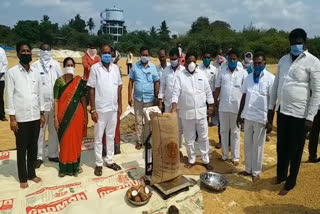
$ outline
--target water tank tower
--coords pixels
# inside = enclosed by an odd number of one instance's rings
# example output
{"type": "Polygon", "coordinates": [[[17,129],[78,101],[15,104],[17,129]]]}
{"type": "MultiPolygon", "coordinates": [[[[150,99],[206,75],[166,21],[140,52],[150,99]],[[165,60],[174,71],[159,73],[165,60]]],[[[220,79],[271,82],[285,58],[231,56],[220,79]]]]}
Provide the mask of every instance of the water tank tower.
{"type": "Polygon", "coordinates": [[[118,42],[120,38],[123,34],[125,30],[124,22],[124,11],[121,9],[115,7],[115,6],[112,8],[108,8],[101,12],[100,16],[102,20],[101,21],[101,29],[102,33],[108,35],[112,36],[113,41],[118,42]]]}

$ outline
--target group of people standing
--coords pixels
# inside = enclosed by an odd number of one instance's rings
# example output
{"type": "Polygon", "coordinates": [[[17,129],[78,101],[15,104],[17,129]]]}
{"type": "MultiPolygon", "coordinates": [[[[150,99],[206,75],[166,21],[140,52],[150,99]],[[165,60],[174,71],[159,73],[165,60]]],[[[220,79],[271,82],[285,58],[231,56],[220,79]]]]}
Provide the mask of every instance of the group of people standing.
{"type": "MultiPolygon", "coordinates": [[[[320,77],[320,61],[306,50],[305,44],[307,36],[303,29],[294,29],[289,36],[291,52],[279,60],[276,77],[267,70],[265,54],[260,51],[245,54],[245,60],[241,64],[239,52],[234,48],[229,49],[226,56],[220,49],[213,64],[211,52],[204,51],[201,64],[197,65],[198,55],[191,50],[184,54],[180,43],[168,52],[164,49],[159,50],[160,65],[156,66],[149,61],[150,52],[147,47],[140,48],[140,60],[133,65],[133,55],[129,52],[127,61],[129,78],[128,91],[128,104],[134,108],[135,116],[135,126],[137,137],[136,149],[141,150],[151,130],[150,124],[143,113],[144,108],[157,105],[162,112],[176,113],[179,127],[179,143],[181,149],[184,137],[189,162],[184,167],[191,168],[196,162],[195,142],[198,142],[204,167],[208,170],[213,169],[209,156],[208,122],[215,116],[219,121],[219,136],[221,136],[222,161],[229,161],[229,146],[231,153],[231,161],[235,167],[240,164],[240,128],[244,126],[245,171],[239,173],[244,176],[251,176],[253,182],[259,180],[262,169],[264,148],[267,133],[272,132],[274,112],[277,111],[277,176],[274,184],[287,182],[279,194],[284,196],[295,186],[307,132],[311,130],[309,162],[317,162],[316,148],[319,135],[320,77]],[[166,61],[169,54],[170,63],[166,61]]],[[[114,162],[114,155],[117,151],[115,139],[119,138],[119,118],[122,112],[122,82],[120,69],[117,64],[120,54],[107,44],[100,47],[100,58],[96,48],[89,46],[83,59],[84,77],[75,75],[75,61],[69,57],[63,60],[63,73],[59,63],[52,58],[50,45],[44,43],[40,47],[40,59],[32,64],[31,45],[22,41],[16,47],[19,63],[7,71],[6,55],[0,49],[0,93],[5,84],[1,83],[4,75],[6,82],[6,111],[10,118],[10,127],[16,137],[18,174],[21,188],[28,188],[28,179],[38,183],[42,179],[36,176],[35,168],[39,168],[44,161],[45,131],[49,129],[48,161],[59,162],[59,176],[71,175],[76,176],[83,171],[80,166],[81,146],[82,138],[86,136],[89,112],[94,123],[94,143],[96,163],[94,174],[101,177],[103,170],[103,165],[115,171],[121,170],[120,166],[114,162]],[[89,104],[90,110],[86,111],[89,104]]],[[[0,109],[1,120],[6,120],[0,109]]]]}

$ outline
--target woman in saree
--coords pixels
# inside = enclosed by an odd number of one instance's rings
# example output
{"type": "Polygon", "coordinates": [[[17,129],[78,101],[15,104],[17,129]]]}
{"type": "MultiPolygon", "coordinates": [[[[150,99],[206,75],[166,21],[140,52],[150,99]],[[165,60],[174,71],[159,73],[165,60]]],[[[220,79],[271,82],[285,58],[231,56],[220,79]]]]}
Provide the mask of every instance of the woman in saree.
{"type": "Polygon", "coordinates": [[[74,75],[75,67],[75,61],[69,57],[63,61],[64,70],[65,74],[56,80],[54,88],[54,99],[55,127],[57,131],[60,145],[59,162],[59,176],[64,177],[65,175],[76,176],[83,171],[80,166],[80,160],[82,139],[86,134],[86,130],[88,119],[86,108],[86,100],[84,91],[85,85],[81,77],[74,75]]]}

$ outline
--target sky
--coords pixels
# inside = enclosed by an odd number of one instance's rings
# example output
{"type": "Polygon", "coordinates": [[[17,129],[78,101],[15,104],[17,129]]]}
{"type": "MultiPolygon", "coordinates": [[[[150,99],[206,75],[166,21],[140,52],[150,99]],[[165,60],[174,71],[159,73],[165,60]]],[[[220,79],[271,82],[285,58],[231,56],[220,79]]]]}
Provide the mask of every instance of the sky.
{"type": "Polygon", "coordinates": [[[61,25],[66,23],[78,13],[87,21],[91,16],[94,20],[96,25],[95,32],[100,28],[100,14],[105,8],[109,8],[115,6],[124,10],[125,21],[128,31],[141,30],[149,30],[152,26],[159,27],[160,23],[165,19],[172,34],[183,35],[189,30],[192,23],[200,16],[208,17],[210,21],[220,20],[228,22],[234,30],[240,31],[252,22],[254,26],[263,29],[274,28],[289,31],[297,27],[304,28],[307,32],[310,38],[320,35],[320,21],[318,13],[320,10],[320,0],[230,0],[143,0],[44,0],[0,0],[0,24],[7,25],[13,27],[18,20],[41,20],[44,14],[48,15],[52,21],[61,25]]]}

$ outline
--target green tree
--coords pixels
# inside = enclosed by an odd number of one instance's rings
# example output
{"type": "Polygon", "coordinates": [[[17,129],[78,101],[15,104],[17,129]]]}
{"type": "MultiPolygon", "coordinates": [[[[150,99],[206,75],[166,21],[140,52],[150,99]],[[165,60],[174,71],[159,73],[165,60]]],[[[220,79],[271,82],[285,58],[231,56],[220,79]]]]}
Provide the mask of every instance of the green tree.
{"type": "Polygon", "coordinates": [[[59,31],[59,27],[57,23],[53,24],[50,20],[49,16],[45,15],[44,15],[39,26],[40,34],[40,40],[41,42],[45,42],[51,44],[57,44],[57,38],[59,31]]]}
{"type": "Polygon", "coordinates": [[[25,40],[31,43],[35,43],[39,41],[40,39],[40,35],[39,22],[37,21],[25,20],[27,21],[18,21],[16,25],[14,26],[14,30],[19,40],[25,40]]]}
{"type": "Polygon", "coordinates": [[[78,32],[83,33],[88,33],[87,28],[86,30],[87,23],[86,25],[85,19],[84,21],[78,13],[73,20],[72,18],[71,21],[70,19],[68,26],[69,24],[69,27],[78,32]]]}
{"type": "Polygon", "coordinates": [[[160,26],[159,33],[160,38],[165,41],[169,41],[170,39],[170,31],[166,23],[166,21],[162,21],[160,26]]]}
{"type": "Polygon", "coordinates": [[[196,21],[192,23],[191,28],[192,29],[188,32],[191,33],[198,33],[209,28],[210,23],[208,18],[206,17],[198,17],[196,21]]]}
{"type": "Polygon", "coordinates": [[[149,33],[152,38],[157,38],[157,31],[155,27],[153,25],[150,29],[149,33]]]}
{"type": "Polygon", "coordinates": [[[87,25],[91,33],[92,33],[93,29],[95,28],[95,24],[93,20],[93,18],[89,18],[88,23],[87,21],[87,25]]]}

